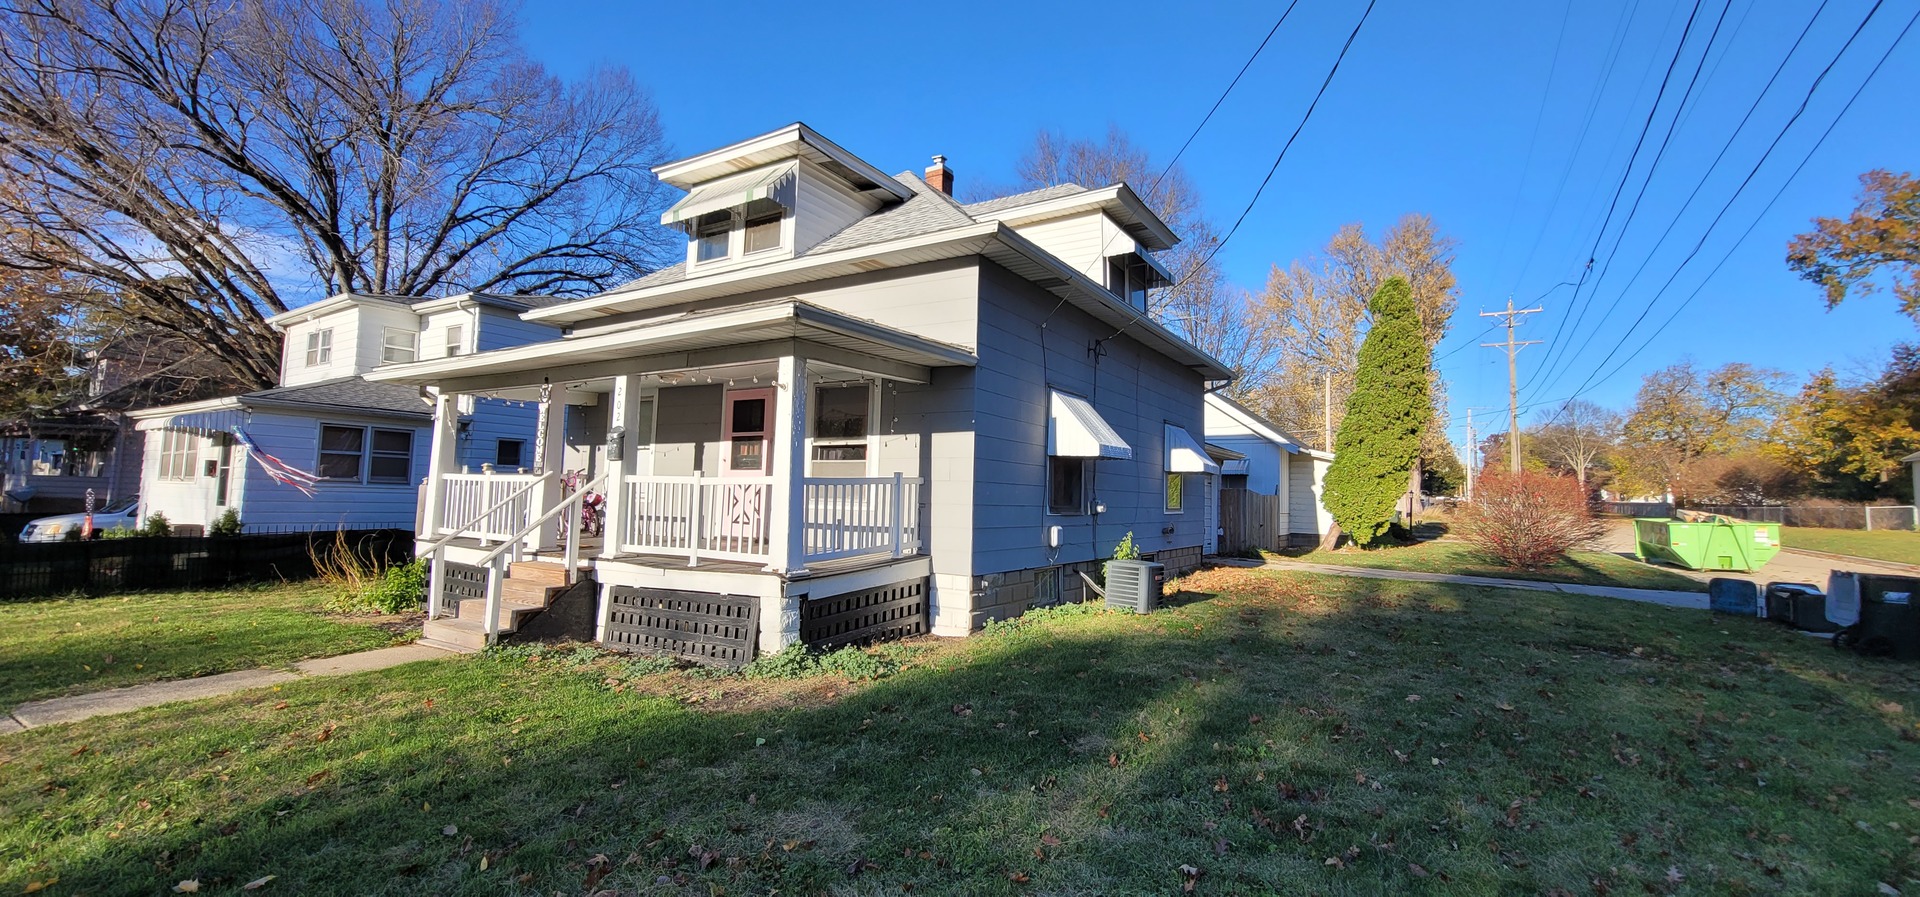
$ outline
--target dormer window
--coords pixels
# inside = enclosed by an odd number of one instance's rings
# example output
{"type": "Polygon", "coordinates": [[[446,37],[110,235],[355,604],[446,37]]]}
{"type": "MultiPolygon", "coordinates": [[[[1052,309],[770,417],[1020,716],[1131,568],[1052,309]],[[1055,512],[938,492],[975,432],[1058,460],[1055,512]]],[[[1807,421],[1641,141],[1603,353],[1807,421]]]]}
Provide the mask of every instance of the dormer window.
{"type": "Polygon", "coordinates": [[[721,210],[701,216],[694,225],[695,261],[702,263],[723,260],[729,255],[733,216],[732,210],[721,210]]]}
{"type": "Polygon", "coordinates": [[[333,331],[330,327],[308,332],[305,359],[305,366],[310,367],[324,366],[331,364],[332,340],[333,331]]]}
{"type": "Polygon", "coordinates": [[[792,210],[796,204],[797,164],[788,163],[731,175],[693,187],[688,195],[664,214],[661,223],[681,227],[689,236],[689,264],[696,267],[739,261],[758,254],[775,252],[791,245],[792,210]]]}
{"type": "Polygon", "coordinates": [[[1173,281],[1166,271],[1145,255],[1135,252],[1130,252],[1108,257],[1108,287],[1118,297],[1129,305],[1140,310],[1147,309],[1148,290],[1172,285],[1173,281]]]}

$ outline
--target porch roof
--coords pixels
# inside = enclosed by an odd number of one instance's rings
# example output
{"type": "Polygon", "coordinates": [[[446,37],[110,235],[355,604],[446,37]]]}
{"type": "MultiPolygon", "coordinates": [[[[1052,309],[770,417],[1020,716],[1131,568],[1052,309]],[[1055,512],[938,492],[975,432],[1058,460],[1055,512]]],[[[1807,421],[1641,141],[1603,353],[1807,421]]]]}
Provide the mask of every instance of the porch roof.
{"type": "Polygon", "coordinates": [[[645,371],[645,357],[727,348],[783,340],[801,340],[866,357],[919,368],[975,365],[976,357],[969,350],[792,299],[782,299],[712,310],[677,313],[622,329],[467,355],[383,367],[365,375],[371,380],[411,385],[436,385],[452,379],[522,374],[537,376],[559,367],[598,363],[617,364],[624,360],[637,363],[630,372],[645,371]]]}

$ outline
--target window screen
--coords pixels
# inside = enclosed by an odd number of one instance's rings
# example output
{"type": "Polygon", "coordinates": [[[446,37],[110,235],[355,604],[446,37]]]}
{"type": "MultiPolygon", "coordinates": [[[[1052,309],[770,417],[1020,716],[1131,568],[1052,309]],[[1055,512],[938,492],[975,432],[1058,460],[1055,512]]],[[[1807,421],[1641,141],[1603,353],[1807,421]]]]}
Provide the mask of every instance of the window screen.
{"type": "Polygon", "coordinates": [[[340,480],[359,480],[361,475],[361,465],[365,447],[366,430],[358,427],[323,425],[321,432],[321,439],[317,474],[322,478],[340,480]]]}

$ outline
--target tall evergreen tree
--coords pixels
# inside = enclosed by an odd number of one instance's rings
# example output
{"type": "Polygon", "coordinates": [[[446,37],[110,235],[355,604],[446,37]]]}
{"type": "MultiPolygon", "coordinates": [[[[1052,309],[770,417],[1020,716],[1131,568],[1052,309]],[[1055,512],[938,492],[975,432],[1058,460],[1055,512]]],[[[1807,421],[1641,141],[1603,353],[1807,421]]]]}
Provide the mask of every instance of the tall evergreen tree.
{"type": "Polygon", "coordinates": [[[1377,543],[1390,529],[1396,501],[1405,494],[1431,413],[1428,372],[1430,353],[1407,281],[1396,276],[1384,282],[1370,301],[1373,323],[1358,352],[1354,388],[1334,442],[1335,458],[1326,475],[1324,502],[1336,523],[1362,547],[1377,543]]]}

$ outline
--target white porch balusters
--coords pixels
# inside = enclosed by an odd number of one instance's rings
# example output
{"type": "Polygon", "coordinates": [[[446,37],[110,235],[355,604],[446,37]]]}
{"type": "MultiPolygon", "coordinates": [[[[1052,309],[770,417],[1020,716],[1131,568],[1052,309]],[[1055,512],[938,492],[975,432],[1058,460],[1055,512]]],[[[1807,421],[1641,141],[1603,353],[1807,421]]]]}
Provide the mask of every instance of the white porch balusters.
{"type": "MultiPolygon", "coordinates": [[[[435,394],[434,415],[422,519],[423,527],[416,538],[436,539],[444,522],[445,510],[446,475],[454,472],[458,467],[457,452],[458,408],[456,395],[440,392],[435,394]]],[[[445,563],[442,552],[434,552],[431,558],[427,593],[429,619],[437,618],[445,583],[445,563]]]]}
{"type": "Polygon", "coordinates": [[[773,428],[774,441],[768,466],[772,480],[771,497],[771,547],[768,570],[793,576],[805,574],[806,537],[805,510],[806,431],[810,385],[806,358],[796,353],[778,358],[773,428]]]}

